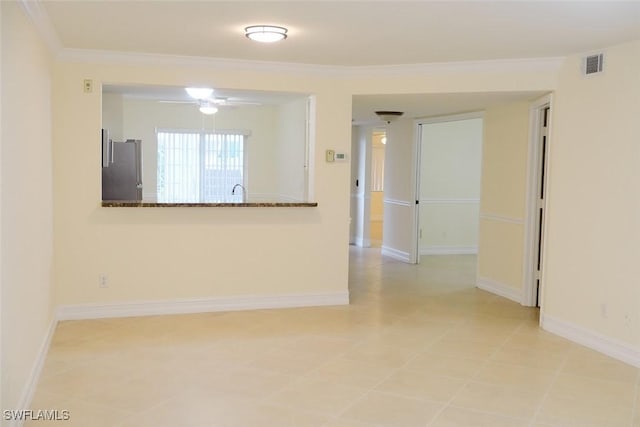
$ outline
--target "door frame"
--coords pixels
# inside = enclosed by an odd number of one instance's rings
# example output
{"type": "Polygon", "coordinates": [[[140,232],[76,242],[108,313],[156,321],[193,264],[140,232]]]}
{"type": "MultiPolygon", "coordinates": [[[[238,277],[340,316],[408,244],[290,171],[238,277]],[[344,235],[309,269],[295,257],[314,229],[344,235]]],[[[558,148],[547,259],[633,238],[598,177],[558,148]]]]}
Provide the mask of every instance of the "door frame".
{"type": "Polygon", "coordinates": [[[543,224],[547,225],[548,192],[550,153],[550,147],[552,139],[553,95],[550,93],[531,102],[529,110],[530,118],[527,171],[527,180],[525,214],[525,233],[523,257],[523,291],[521,305],[535,307],[537,301],[542,309],[544,284],[544,270],[546,254],[545,246],[547,227],[543,227],[540,252],[543,267],[540,273],[538,291],[535,280],[537,243],[536,238],[536,223],[538,215],[537,202],[538,197],[537,192],[541,172],[540,167],[540,142],[542,118],[540,113],[549,106],[550,112],[547,118],[547,142],[544,154],[545,158],[544,173],[545,179],[544,184],[543,224]],[[538,301],[538,292],[540,296],[538,301]]]}
{"type": "MultiPolygon", "coordinates": [[[[413,152],[414,156],[413,172],[414,178],[414,201],[411,242],[410,262],[417,265],[420,261],[420,241],[419,237],[420,229],[420,185],[421,179],[422,125],[447,122],[461,121],[475,119],[484,119],[485,111],[476,111],[472,112],[425,118],[414,119],[414,148],[413,152]]],[[[482,153],[484,142],[484,138],[482,138],[481,147],[481,153],[482,153]]],[[[482,167],[482,157],[481,160],[481,169],[482,167]]]]}

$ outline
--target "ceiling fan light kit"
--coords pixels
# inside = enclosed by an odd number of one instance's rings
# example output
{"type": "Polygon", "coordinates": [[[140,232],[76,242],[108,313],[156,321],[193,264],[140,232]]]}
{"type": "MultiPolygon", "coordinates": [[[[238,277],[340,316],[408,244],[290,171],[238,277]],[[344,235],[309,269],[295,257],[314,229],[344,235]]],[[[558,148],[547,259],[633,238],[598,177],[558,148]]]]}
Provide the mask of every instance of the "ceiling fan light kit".
{"type": "Polygon", "coordinates": [[[200,104],[199,111],[204,114],[206,115],[210,115],[214,114],[218,112],[218,108],[214,106],[211,102],[207,101],[202,101],[200,104]]]}
{"type": "Polygon", "coordinates": [[[238,106],[259,106],[263,104],[259,101],[243,99],[242,94],[240,97],[228,96],[218,96],[214,97],[213,94],[216,90],[212,88],[198,87],[189,87],[184,89],[192,100],[184,100],[183,96],[168,95],[168,97],[173,99],[158,100],[159,103],[176,104],[192,104],[197,105],[200,112],[207,115],[211,115],[217,113],[222,108],[235,108],[238,106]]]}
{"type": "Polygon", "coordinates": [[[286,39],[288,30],[286,28],[277,26],[269,25],[255,25],[245,27],[245,36],[250,39],[258,42],[267,43],[271,43],[286,39]]]}
{"type": "Polygon", "coordinates": [[[187,94],[193,98],[198,100],[202,100],[210,98],[214,91],[213,89],[209,88],[187,87],[189,88],[185,88],[187,94]]]}

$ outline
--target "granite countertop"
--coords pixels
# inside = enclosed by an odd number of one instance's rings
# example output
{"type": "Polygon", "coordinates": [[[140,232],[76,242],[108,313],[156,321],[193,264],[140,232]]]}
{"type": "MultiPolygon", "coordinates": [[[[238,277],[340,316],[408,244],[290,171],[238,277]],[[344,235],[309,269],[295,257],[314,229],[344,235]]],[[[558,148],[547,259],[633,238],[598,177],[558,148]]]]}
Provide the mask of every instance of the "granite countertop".
{"type": "Polygon", "coordinates": [[[101,201],[101,207],[318,207],[318,202],[269,202],[265,201],[257,202],[228,202],[200,203],[196,202],[174,203],[167,203],[133,200],[120,200],[116,201],[101,201]]]}

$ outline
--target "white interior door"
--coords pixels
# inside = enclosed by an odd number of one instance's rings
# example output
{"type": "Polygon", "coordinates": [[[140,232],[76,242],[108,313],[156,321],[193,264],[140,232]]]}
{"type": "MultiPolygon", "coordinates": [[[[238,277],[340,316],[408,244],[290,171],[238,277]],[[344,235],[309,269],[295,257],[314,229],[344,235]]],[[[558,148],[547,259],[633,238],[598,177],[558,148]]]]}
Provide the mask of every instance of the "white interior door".
{"type": "Polygon", "coordinates": [[[530,107],[530,121],[529,158],[527,178],[527,201],[525,231],[525,246],[523,262],[523,278],[524,288],[522,304],[528,306],[540,306],[542,302],[542,294],[544,259],[545,209],[546,205],[547,169],[549,161],[549,149],[552,125],[551,121],[552,113],[552,95],[547,95],[533,102],[530,107]]]}
{"type": "Polygon", "coordinates": [[[478,234],[483,123],[482,112],[427,120],[418,122],[418,127],[416,182],[416,250],[419,257],[423,255],[463,255],[476,254],[478,250],[478,234]]]}
{"type": "Polygon", "coordinates": [[[533,279],[535,284],[535,306],[540,308],[540,285],[542,266],[542,253],[544,232],[545,220],[545,196],[546,198],[545,186],[547,155],[547,149],[549,134],[550,107],[546,106],[539,110],[540,117],[539,120],[540,126],[539,135],[536,172],[537,172],[535,215],[534,254],[535,259],[534,262],[535,266],[533,279]]]}

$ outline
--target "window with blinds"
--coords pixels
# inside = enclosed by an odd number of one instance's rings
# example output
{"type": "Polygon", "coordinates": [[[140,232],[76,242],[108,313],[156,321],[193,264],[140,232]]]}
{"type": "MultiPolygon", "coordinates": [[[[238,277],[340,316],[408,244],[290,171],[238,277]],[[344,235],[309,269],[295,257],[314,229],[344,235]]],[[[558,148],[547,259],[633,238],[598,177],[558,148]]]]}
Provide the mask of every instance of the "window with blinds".
{"type": "Polygon", "coordinates": [[[243,192],[239,188],[233,196],[232,189],[237,184],[245,186],[245,143],[246,135],[241,133],[216,133],[197,131],[184,131],[162,130],[157,132],[157,193],[158,202],[172,203],[189,202],[243,202],[243,192]]]}

